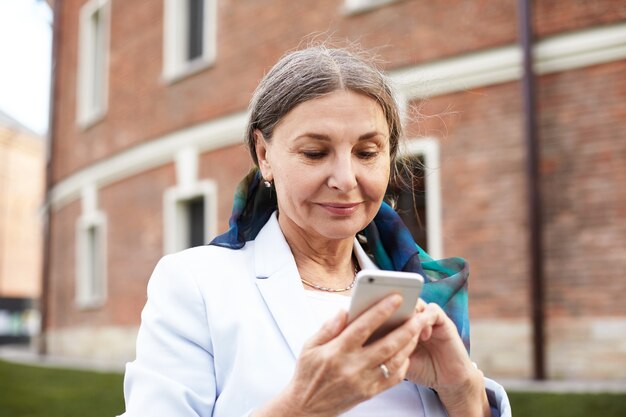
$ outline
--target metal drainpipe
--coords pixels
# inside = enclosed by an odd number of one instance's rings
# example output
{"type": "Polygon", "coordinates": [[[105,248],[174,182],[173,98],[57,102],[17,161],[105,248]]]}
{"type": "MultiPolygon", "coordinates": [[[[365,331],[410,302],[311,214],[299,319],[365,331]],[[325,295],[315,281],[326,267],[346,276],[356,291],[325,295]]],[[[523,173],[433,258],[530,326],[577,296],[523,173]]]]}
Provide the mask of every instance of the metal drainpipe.
{"type": "Polygon", "coordinates": [[[535,380],[545,380],[544,321],[544,296],[543,285],[542,228],[541,203],[539,169],[539,150],[537,138],[537,132],[532,47],[532,17],[530,0],[518,0],[518,23],[519,33],[523,54],[523,74],[522,83],[524,118],[524,130],[527,153],[527,160],[526,169],[527,173],[528,217],[530,231],[529,246],[529,251],[531,262],[530,273],[533,339],[533,375],[535,380]]]}
{"type": "Polygon", "coordinates": [[[55,134],[55,92],[57,91],[58,71],[59,40],[61,31],[61,6],[62,0],[54,0],[51,5],[53,9],[53,33],[51,57],[51,80],[49,104],[49,115],[48,138],[46,160],[46,172],[44,206],[43,245],[43,264],[42,266],[40,308],[41,316],[41,332],[37,348],[40,355],[45,355],[48,349],[47,342],[47,335],[49,315],[49,305],[51,250],[52,209],[51,204],[51,191],[53,184],[52,176],[53,172],[52,168],[53,164],[53,146],[55,134]]]}

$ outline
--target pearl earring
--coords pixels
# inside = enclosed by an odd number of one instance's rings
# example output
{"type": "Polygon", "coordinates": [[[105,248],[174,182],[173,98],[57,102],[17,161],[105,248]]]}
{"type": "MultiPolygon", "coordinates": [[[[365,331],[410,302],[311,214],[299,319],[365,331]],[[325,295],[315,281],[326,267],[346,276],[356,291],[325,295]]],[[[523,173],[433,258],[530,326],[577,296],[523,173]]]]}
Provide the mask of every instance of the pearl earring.
{"type": "Polygon", "coordinates": [[[263,183],[266,188],[271,188],[272,185],[270,181],[266,180],[264,180],[263,183]]]}

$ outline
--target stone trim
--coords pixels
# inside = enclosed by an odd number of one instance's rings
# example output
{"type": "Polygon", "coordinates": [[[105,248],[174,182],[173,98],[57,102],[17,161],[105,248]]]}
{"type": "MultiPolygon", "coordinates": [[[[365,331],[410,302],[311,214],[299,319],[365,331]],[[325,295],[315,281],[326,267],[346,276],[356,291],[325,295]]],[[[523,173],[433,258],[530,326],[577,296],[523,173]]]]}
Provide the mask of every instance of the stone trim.
{"type": "MultiPolygon", "coordinates": [[[[201,153],[240,144],[244,133],[247,116],[243,111],[176,131],[137,146],[95,163],[58,182],[51,190],[51,206],[55,211],[79,197],[81,188],[88,184],[95,184],[99,188],[113,182],[171,162],[179,150],[189,146],[196,147],[201,153]]],[[[408,101],[420,98],[445,94],[517,80],[521,78],[521,51],[516,44],[420,65],[410,68],[393,71],[389,74],[397,85],[402,99],[408,101]]],[[[534,48],[537,74],[547,74],[626,59],[626,22],[614,25],[554,36],[538,41],[534,48]]]]}

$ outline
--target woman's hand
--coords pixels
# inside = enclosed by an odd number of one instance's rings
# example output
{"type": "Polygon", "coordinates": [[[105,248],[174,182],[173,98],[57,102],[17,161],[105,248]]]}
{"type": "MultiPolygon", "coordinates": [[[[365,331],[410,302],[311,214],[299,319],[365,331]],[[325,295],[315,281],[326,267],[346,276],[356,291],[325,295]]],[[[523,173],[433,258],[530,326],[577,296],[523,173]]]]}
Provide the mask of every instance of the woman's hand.
{"type": "Polygon", "coordinates": [[[410,357],[410,364],[407,374],[407,378],[415,383],[435,389],[446,408],[449,416],[491,416],[484,386],[484,375],[472,363],[454,324],[440,307],[434,303],[426,304],[420,299],[416,308],[420,335],[418,345],[410,357]]]}
{"type": "Polygon", "coordinates": [[[409,365],[409,357],[416,347],[418,336],[417,315],[386,336],[366,346],[362,346],[369,337],[401,304],[401,296],[394,295],[386,298],[368,310],[351,323],[347,325],[347,313],[343,311],[333,319],[324,324],[320,330],[306,343],[297,362],[294,376],[287,388],[263,408],[256,411],[253,416],[302,416],[319,417],[336,416],[379,393],[395,385],[404,379],[409,365]],[[380,365],[384,363],[388,370],[386,377],[380,365]]]}

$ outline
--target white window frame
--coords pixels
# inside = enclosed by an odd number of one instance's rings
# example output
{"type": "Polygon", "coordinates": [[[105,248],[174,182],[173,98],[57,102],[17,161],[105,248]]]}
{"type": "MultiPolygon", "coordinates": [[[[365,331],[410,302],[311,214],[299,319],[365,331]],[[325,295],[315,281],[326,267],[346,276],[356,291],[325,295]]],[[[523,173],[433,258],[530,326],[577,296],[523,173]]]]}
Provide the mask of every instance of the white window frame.
{"type": "Polygon", "coordinates": [[[76,229],[76,286],[75,301],[77,306],[82,309],[98,308],[104,305],[107,295],[107,235],[106,218],[103,212],[96,211],[82,216],[78,219],[76,229]],[[90,233],[92,229],[96,230],[98,242],[96,242],[96,248],[99,249],[100,264],[99,278],[93,275],[95,259],[93,257],[93,252],[91,248],[90,233]]]}
{"type": "Polygon", "coordinates": [[[440,157],[440,146],[438,141],[433,138],[421,138],[403,142],[399,150],[399,157],[409,157],[422,156],[425,170],[426,209],[427,246],[429,255],[433,258],[438,259],[443,258],[442,222],[441,205],[441,180],[440,157]]]}
{"type": "Polygon", "coordinates": [[[217,49],[217,0],[204,0],[203,43],[203,50],[200,56],[190,61],[186,60],[187,42],[187,26],[186,14],[187,0],[164,0],[163,72],[163,78],[166,83],[171,83],[210,67],[215,62],[217,49]]]}
{"type": "Polygon", "coordinates": [[[108,105],[109,58],[110,40],[110,0],[91,0],[81,7],[79,18],[79,41],[77,79],[77,123],[83,130],[103,118],[107,111],[108,105]],[[94,66],[94,54],[98,52],[93,46],[96,41],[94,34],[93,16],[100,12],[103,33],[102,38],[102,50],[101,65],[102,81],[99,87],[95,87],[95,78],[97,70],[94,66]],[[94,103],[96,94],[100,98],[98,103],[94,103]],[[94,88],[101,88],[97,93],[94,88]]]}
{"type": "Polygon", "coordinates": [[[344,14],[355,14],[368,11],[389,4],[400,1],[402,0],[345,0],[344,4],[343,9],[344,14]]]}
{"type": "Polygon", "coordinates": [[[188,214],[186,204],[190,201],[202,197],[204,200],[204,217],[205,221],[204,232],[204,240],[207,244],[216,234],[217,230],[217,184],[211,180],[202,180],[190,186],[177,186],[167,189],[164,195],[164,254],[171,254],[188,248],[188,214]]]}

